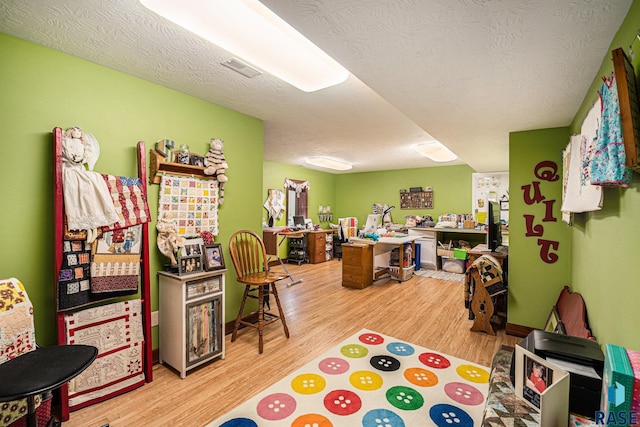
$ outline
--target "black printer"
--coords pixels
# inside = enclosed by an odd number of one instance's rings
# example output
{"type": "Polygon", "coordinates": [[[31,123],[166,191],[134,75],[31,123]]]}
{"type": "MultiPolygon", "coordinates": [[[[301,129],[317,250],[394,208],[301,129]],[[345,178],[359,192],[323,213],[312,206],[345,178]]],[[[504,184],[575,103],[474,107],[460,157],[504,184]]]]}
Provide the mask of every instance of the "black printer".
{"type": "MultiPolygon", "coordinates": [[[[569,408],[570,412],[589,417],[594,417],[595,412],[600,410],[600,405],[602,386],[602,377],[605,357],[598,343],[593,340],[538,330],[534,330],[518,345],[537,355],[554,363],[553,358],[557,361],[558,366],[570,373],[570,385],[569,408]]],[[[511,372],[511,380],[515,385],[515,361],[512,361],[511,372]]]]}

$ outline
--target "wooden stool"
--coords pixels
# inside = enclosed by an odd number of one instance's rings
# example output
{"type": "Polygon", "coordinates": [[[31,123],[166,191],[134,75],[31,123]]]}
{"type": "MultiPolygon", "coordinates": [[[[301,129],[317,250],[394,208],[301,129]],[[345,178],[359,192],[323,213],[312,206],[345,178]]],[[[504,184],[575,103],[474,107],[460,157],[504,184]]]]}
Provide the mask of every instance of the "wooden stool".
{"type": "Polygon", "coordinates": [[[263,330],[264,326],[279,320],[282,322],[286,338],[289,338],[289,332],[275,282],[290,277],[285,274],[273,273],[269,271],[268,261],[264,244],[259,236],[250,230],[240,230],[232,235],[230,241],[230,252],[237,275],[237,281],[245,284],[245,289],[233,330],[231,341],[235,342],[239,326],[243,325],[258,329],[259,337],[259,353],[263,353],[263,330]],[[244,313],[246,302],[249,297],[258,300],[258,312],[244,313]],[[277,315],[265,310],[264,305],[269,306],[269,295],[274,295],[278,311],[277,315]],[[248,322],[248,317],[252,317],[257,313],[258,319],[257,323],[248,322]]]}

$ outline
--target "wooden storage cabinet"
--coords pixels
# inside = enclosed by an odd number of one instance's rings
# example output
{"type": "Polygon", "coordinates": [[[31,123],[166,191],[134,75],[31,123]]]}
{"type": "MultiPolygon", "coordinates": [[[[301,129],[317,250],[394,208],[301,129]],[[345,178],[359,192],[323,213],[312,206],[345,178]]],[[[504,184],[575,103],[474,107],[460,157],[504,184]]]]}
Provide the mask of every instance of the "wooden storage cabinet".
{"type": "Polygon", "coordinates": [[[368,244],[342,244],[342,286],[351,287],[361,289],[371,285],[373,281],[373,246],[368,244]]]}
{"type": "Polygon", "coordinates": [[[309,261],[311,264],[315,264],[327,261],[333,259],[333,232],[330,230],[321,230],[317,231],[312,231],[307,234],[308,243],[309,261]]]}
{"type": "Polygon", "coordinates": [[[212,271],[181,276],[163,271],[159,271],[159,331],[160,335],[159,350],[160,363],[167,363],[180,372],[181,378],[185,379],[187,371],[216,358],[225,358],[224,327],[224,304],[225,270],[212,271]]]}

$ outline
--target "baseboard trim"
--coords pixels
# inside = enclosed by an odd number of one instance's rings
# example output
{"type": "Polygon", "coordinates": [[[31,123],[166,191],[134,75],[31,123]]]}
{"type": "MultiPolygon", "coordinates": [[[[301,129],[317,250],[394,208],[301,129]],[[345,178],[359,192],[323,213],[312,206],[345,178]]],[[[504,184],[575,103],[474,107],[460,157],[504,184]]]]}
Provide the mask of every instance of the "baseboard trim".
{"type": "Polygon", "coordinates": [[[524,338],[528,336],[530,332],[534,330],[536,328],[533,328],[526,326],[511,323],[507,322],[506,327],[506,334],[524,338]]]}
{"type": "Polygon", "coordinates": [[[281,260],[280,258],[276,258],[276,259],[271,258],[270,260],[269,258],[268,265],[269,267],[278,266],[282,263],[280,262],[286,262],[286,259],[281,260]]]}

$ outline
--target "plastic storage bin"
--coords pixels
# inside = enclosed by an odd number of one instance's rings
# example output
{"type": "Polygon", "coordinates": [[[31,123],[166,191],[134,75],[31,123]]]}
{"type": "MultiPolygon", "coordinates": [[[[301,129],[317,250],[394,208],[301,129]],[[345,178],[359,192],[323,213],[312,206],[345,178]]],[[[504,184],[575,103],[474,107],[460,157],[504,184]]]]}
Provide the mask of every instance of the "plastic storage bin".
{"type": "Polygon", "coordinates": [[[442,262],[442,270],[453,273],[457,273],[461,274],[466,272],[466,259],[460,259],[452,258],[444,256],[441,256],[442,262]]]}

